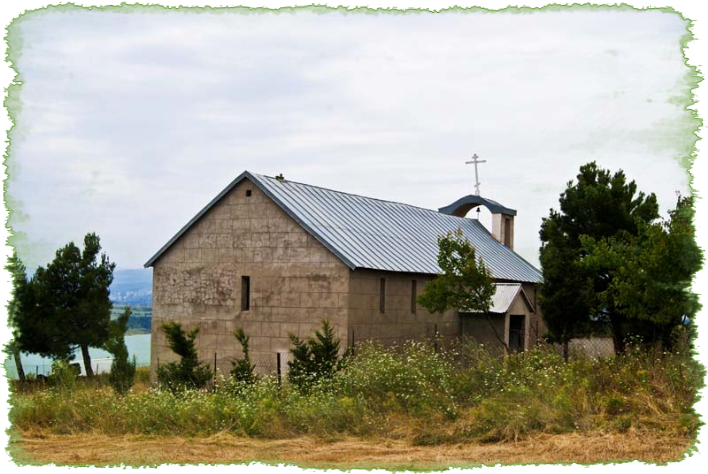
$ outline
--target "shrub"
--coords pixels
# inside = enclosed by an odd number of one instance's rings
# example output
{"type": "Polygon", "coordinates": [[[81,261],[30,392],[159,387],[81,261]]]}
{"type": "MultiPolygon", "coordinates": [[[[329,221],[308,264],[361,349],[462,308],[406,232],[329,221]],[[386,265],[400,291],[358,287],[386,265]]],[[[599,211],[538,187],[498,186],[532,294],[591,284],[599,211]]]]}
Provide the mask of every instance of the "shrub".
{"type": "Polygon", "coordinates": [[[334,328],[328,321],[324,319],[321,331],[315,331],[315,339],[304,341],[293,334],[289,335],[293,347],[291,351],[293,358],[288,364],[288,381],[302,390],[307,389],[314,383],[321,379],[328,379],[338,370],[342,367],[343,362],[339,355],[340,341],[334,337],[334,328]]]}
{"type": "Polygon", "coordinates": [[[252,384],[255,382],[256,378],[254,371],[255,365],[251,364],[249,353],[249,347],[250,337],[245,334],[244,330],[240,326],[234,331],[234,336],[241,345],[243,354],[243,358],[232,362],[233,366],[230,375],[235,382],[243,384],[252,384]]]}
{"type": "Polygon", "coordinates": [[[160,366],[157,371],[158,381],[160,385],[167,388],[174,393],[187,389],[199,389],[204,387],[212,378],[213,373],[206,364],[199,363],[195,340],[200,328],[195,328],[188,332],[183,329],[180,323],[174,322],[167,322],[162,325],[171,350],[181,357],[179,362],[173,362],[160,366]]]}
{"type": "Polygon", "coordinates": [[[77,366],[69,361],[60,359],[53,362],[51,372],[48,379],[50,385],[62,391],[71,392],[76,386],[77,380],[80,370],[77,372],[77,366]]]}
{"type": "Polygon", "coordinates": [[[122,395],[126,393],[133,385],[135,377],[136,367],[136,362],[134,357],[132,361],[129,360],[127,347],[125,343],[125,334],[128,328],[128,323],[131,313],[130,307],[126,307],[123,313],[115,320],[109,322],[109,339],[104,345],[105,350],[113,355],[113,359],[109,376],[109,382],[117,394],[122,395]]]}
{"type": "Polygon", "coordinates": [[[333,379],[333,386],[341,393],[349,397],[364,396],[372,406],[381,411],[397,410],[413,414],[421,414],[432,410],[443,414],[450,419],[457,415],[457,405],[451,390],[451,379],[453,372],[453,366],[443,353],[436,352],[430,344],[419,342],[408,342],[401,348],[392,347],[388,349],[373,343],[360,344],[357,353],[333,379]]]}

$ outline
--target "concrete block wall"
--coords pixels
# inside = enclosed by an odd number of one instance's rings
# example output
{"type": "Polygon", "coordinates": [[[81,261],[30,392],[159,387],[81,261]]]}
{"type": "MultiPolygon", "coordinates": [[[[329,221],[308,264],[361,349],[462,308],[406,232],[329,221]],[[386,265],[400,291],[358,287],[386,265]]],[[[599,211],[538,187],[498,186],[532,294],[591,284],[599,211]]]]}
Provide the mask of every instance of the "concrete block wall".
{"type": "Polygon", "coordinates": [[[353,332],[355,340],[373,339],[386,343],[401,342],[406,340],[427,338],[432,336],[436,325],[440,334],[446,336],[456,336],[459,332],[459,322],[454,311],[449,311],[442,315],[432,314],[416,303],[416,312],[412,311],[411,301],[412,295],[412,282],[416,280],[416,297],[422,293],[426,284],[434,276],[426,275],[389,272],[359,269],[350,272],[349,285],[349,314],[348,319],[350,331],[349,343],[353,332]],[[385,279],[385,312],[380,312],[380,287],[382,278],[385,279]]]}
{"type": "Polygon", "coordinates": [[[162,323],[171,320],[181,322],[185,328],[199,327],[198,346],[200,359],[213,366],[215,353],[219,370],[228,375],[232,359],[241,357],[240,346],[232,335],[236,327],[242,327],[251,340],[251,353],[258,370],[267,371],[275,368],[275,352],[288,352],[290,345],[288,334],[292,333],[302,338],[312,337],[325,318],[335,326],[339,339],[346,341],[347,331],[349,269],[293,220],[253,184],[245,179],[213,207],[154,263],[153,288],[152,368],[175,359],[160,328],[162,323]],[[250,276],[250,310],[241,310],[241,276],[250,276]]]}
{"type": "Polygon", "coordinates": [[[508,344],[508,314],[502,315],[490,315],[489,320],[486,316],[479,314],[466,313],[461,316],[462,335],[465,338],[486,346],[494,353],[503,353],[504,347],[497,336],[497,333],[503,339],[505,344],[508,344]]]}
{"type": "MultiPolygon", "coordinates": [[[[525,350],[531,349],[545,333],[546,329],[541,318],[538,308],[534,301],[533,285],[528,284],[524,288],[536,311],[531,310],[521,294],[516,297],[505,314],[501,315],[490,315],[494,327],[505,343],[509,345],[510,316],[515,315],[524,315],[524,346],[525,350]]],[[[462,334],[468,338],[492,347],[502,347],[486,316],[468,313],[460,316],[462,320],[462,334]]]]}
{"type": "MultiPolygon", "coordinates": [[[[334,325],[344,351],[351,340],[374,339],[390,342],[431,337],[436,324],[440,335],[454,337],[461,333],[461,321],[454,310],[441,315],[429,313],[419,305],[411,311],[411,286],[415,279],[418,296],[434,276],[359,269],[352,271],[292,219],[253,184],[245,179],[214,206],[155,262],[153,276],[152,369],[176,358],[167,345],[161,326],[165,321],[179,321],[187,329],[199,326],[198,347],[200,359],[213,366],[215,353],[217,368],[227,376],[232,360],[241,356],[240,346],[232,335],[239,325],[251,337],[251,354],[258,370],[264,372],[275,370],[275,353],[287,353],[291,347],[288,335],[292,333],[301,338],[311,338],[326,318],[334,325]],[[242,276],[250,276],[250,309],[241,310],[242,276]],[[379,309],[381,277],[386,280],[386,304],[383,314],[379,309]]],[[[535,320],[542,335],[545,331],[538,309],[527,320],[527,336],[531,337],[531,328],[535,320]]],[[[527,294],[536,301],[533,285],[527,285],[527,294]]]]}
{"type": "Polygon", "coordinates": [[[509,228],[508,245],[512,250],[514,247],[514,216],[509,216],[501,213],[492,214],[492,234],[495,239],[505,245],[507,245],[507,232],[505,222],[508,218],[509,222],[509,228]]]}

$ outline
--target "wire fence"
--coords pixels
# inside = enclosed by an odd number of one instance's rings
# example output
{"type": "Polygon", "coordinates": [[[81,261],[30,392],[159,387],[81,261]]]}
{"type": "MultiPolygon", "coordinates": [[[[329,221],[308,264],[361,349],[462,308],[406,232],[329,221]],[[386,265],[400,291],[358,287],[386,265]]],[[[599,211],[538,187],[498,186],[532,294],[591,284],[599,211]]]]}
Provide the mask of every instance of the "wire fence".
{"type": "MultiPolygon", "coordinates": [[[[26,376],[32,375],[36,377],[43,376],[48,377],[52,371],[52,363],[32,364],[23,363],[23,370],[26,376]]],[[[91,364],[94,374],[110,373],[110,371],[113,359],[103,358],[105,359],[92,359],[91,364]]],[[[18,379],[19,377],[17,368],[13,360],[8,360],[5,365],[7,377],[11,379],[18,379]]],[[[83,362],[75,361],[70,364],[76,368],[79,375],[86,375],[85,366],[83,362]]]]}
{"type": "MultiPolygon", "coordinates": [[[[539,333],[538,326],[531,325],[529,334],[516,334],[519,341],[515,345],[511,344],[511,332],[506,342],[507,349],[500,343],[495,343],[491,336],[483,342],[467,336],[459,336],[451,323],[433,323],[406,326],[397,325],[363,325],[350,327],[345,340],[340,341],[342,352],[355,355],[360,344],[371,342],[387,347],[403,347],[407,341],[426,341],[436,350],[445,351],[465,341],[481,344],[493,355],[503,356],[507,351],[520,352],[530,349],[540,344],[551,347],[560,355],[564,355],[566,349],[560,344],[547,344],[539,333]]],[[[615,356],[615,349],[612,337],[592,336],[570,339],[567,349],[568,359],[587,357],[595,359],[615,356]]],[[[289,364],[294,358],[290,351],[279,351],[270,353],[251,353],[250,358],[256,374],[263,375],[271,374],[281,378],[287,375],[289,364]]],[[[201,362],[212,370],[216,377],[228,378],[236,359],[216,352],[208,358],[202,358],[201,362]]],[[[23,369],[26,376],[37,379],[50,376],[53,364],[45,362],[40,364],[23,363],[23,369]]],[[[113,358],[93,358],[91,362],[94,374],[109,374],[113,358]]],[[[691,345],[691,332],[686,330],[674,336],[674,345],[685,348],[691,345]]],[[[18,373],[13,360],[9,357],[5,363],[7,377],[12,380],[18,379],[18,373]]],[[[72,363],[77,369],[78,374],[85,377],[86,373],[82,359],[72,363]]],[[[640,341],[646,347],[660,350],[661,341],[640,341]]],[[[158,356],[155,369],[160,368],[161,362],[158,356]]],[[[141,363],[138,367],[145,367],[151,364],[141,363]]]]}

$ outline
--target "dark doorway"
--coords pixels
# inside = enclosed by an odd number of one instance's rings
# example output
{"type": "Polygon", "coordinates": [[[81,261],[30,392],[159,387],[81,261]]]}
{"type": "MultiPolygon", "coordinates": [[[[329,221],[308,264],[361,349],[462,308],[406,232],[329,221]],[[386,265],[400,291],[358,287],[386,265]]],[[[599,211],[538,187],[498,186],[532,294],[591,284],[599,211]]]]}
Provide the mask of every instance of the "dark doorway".
{"type": "Polygon", "coordinates": [[[525,315],[510,315],[509,330],[509,349],[514,352],[521,352],[525,350],[524,346],[525,334],[524,328],[525,326],[525,315]]]}

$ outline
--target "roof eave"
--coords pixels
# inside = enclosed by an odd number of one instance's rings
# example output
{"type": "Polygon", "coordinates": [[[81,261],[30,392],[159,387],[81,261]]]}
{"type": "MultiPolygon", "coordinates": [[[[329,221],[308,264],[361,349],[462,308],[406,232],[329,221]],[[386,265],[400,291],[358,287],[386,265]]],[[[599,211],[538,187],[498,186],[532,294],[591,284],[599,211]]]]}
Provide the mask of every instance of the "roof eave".
{"type": "Polygon", "coordinates": [[[162,247],[144,264],[144,268],[150,267],[183,235],[205,214],[220,200],[230,191],[245,178],[247,178],[254,182],[255,182],[251,173],[247,171],[244,171],[227,186],[203,208],[185,225],[162,247]]]}
{"type": "Polygon", "coordinates": [[[274,195],[264,186],[260,182],[253,174],[248,171],[244,171],[226,187],[202,209],[144,264],[144,268],[150,267],[180,238],[206,213],[238,184],[246,178],[255,185],[285,212],[319,242],[339,259],[343,263],[352,270],[357,269],[356,265],[334,248],[322,238],[308,225],[300,219],[278,198],[274,195]]]}

